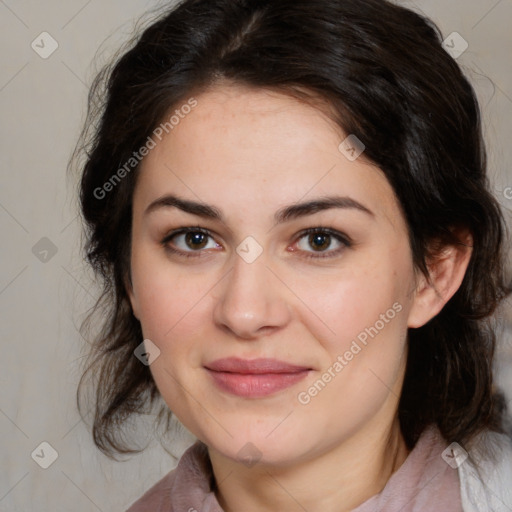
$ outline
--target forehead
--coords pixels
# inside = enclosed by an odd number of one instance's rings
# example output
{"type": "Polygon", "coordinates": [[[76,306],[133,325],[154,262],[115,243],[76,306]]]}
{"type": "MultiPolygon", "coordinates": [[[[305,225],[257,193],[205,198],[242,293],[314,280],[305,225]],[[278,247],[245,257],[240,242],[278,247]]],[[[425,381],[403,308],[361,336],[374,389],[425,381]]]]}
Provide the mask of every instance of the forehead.
{"type": "MultiPolygon", "coordinates": [[[[362,202],[372,203],[372,210],[390,216],[398,207],[392,190],[382,171],[362,156],[353,161],[349,160],[339,148],[340,143],[348,136],[318,108],[289,96],[272,91],[234,86],[216,88],[196,96],[197,106],[181,118],[178,124],[160,139],[142,163],[136,193],[136,203],[148,203],[164,193],[174,193],[193,199],[200,199],[223,208],[257,207],[260,212],[263,208],[276,209],[281,205],[295,202],[307,196],[348,195],[362,202]]],[[[173,111],[181,107],[175,104],[173,111]]]]}

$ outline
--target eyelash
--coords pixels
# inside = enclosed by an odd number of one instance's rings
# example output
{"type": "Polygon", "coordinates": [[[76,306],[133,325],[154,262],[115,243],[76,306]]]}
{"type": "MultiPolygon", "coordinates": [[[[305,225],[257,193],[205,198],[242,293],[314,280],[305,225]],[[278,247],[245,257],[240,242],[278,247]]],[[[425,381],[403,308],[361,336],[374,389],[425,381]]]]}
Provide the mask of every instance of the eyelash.
{"type": "MultiPolygon", "coordinates": [[[[332,258],[337,256],[344,250],[352,246],[352,243],[349,237],[331,228],[318,226],[318,227],[305,229],[298,234],[296,242],[309,235],[318,233],[328,235],[334,238],[344,246],[333,251],[317,252],[301,251],[306,253],[303,257],[307,258],[320,259],[332,258]]],[[[170,246],[169,242],[175,237],[182,234],[193,233],[201,233],[212,238],[212,233],[206,229],[198,227],[187,227],[177,229],[169,233],[162,239],[161,244],[167,252],[186,258],[194,258],[201,257],[202,250],[192,251],[181,251],[170,246]]]]}

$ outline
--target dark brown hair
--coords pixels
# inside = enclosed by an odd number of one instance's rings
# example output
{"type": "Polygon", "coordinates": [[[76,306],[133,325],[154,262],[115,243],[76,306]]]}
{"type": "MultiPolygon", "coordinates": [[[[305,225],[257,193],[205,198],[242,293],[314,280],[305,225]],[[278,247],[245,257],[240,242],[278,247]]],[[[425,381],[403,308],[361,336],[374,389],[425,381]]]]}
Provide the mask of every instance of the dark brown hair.
{"type": "Polygon", "coordinates": [[[487,320],[507,292],[503,281],[504,223],[498,204],[489,191],[479,106],[473,89],[454,59],[443,50],[440,30],[425,17],[383,0],[185,0],[152,23],[122,56],[98,76],[91,90],[88,117],[80,150],[84,156],[80,192],[81,206],[86,228],[86,257],[103,283],[103,293],[94,310],[100,320],[87,367],[77,393],[79,410],[85,410],[80,398],[86,374],[95,379],[93,439],[98,447],[107,454],[136,452],[123,438],[122,431],[130,415],[148,413],[155,404],[160,406],[159,419],[171,418],[148,369],[132,353],[142,340],[141,325],[133,315],[125,287],[129,283],[132,198],[137,176],[137,165],[105,193],[104,186],[144,143],[170,110],[222,80],[246,86],[276,90],[298,98],[321,99],[329,105],[344,133],[356,135],[366,145],[365,156],[382,170],[395,192],[407,223],[415,268],[428,275],[427,264],[436,244],[458,243],[452,229],[461,225],[470,229],[474,240],[473,252],[462,286],[436,317],[420,328],[408,330],[408,362],[399,409],[401,427],[407,444],[412,447],[427,424],[434,422],[448,441],[466,442],[485,429],[502,430],[503,404],[493,388],[492,369],[496,335],[487,320]]]}

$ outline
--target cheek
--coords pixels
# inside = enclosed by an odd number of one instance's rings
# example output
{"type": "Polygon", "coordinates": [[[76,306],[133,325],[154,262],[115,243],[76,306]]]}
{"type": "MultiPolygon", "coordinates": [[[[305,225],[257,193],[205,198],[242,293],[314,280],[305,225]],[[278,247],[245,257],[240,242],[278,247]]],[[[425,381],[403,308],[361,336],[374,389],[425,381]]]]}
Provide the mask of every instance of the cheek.
{"type": "Polygon", "coordinates": [[[148,271],[137,289],[137,297],[140,310],[140,319],[143,329],[144,335],[156,343],[165,345],[178,335],[191,335],[197,330],[198,322],[198,316],[205,314],[202,310],[205,292],[204,279],[179,278],[175,273],[172,279],[164,273],[148,271]]]}
{"type": "Polygon", "coordinates": [[[157,387],[168,406],[180,419],[186,421],[190,412],[194,410],[194,404],[185,390],[193,387],[190,383],[191,372],[195,371],[201,362],[204,350],[204,344],[207,334],[205,327],[211,306],[205,293],[212,286],[205,286],[206,276],[202,278],[182,277],[176,272],[171,272],[163,267],[147,265],[137,284],[137,297],[140,308],[140,317],[144,338],[151,340],[160,349],[160,355],[149,367],[157,387]]]}
{"type": "Polygon", "coordinates": [[[352,341],[358,338],[362,343],[376,336],[403,339],[408,303],[407,293],[412,273],[412,266],[405,258],[397,263],[384,255],[378,260],[362,262],[358,265],[351,266],[349,271],[343,271],[335,276],[330,275],[320,279],[316,277],[313,287],[307,278],[297,282],[296,293],[310,309],[304,310],[303,323],[307,323],[310,329],[331,355],[341,353],[349,349],[352,341]]]}
{"type": "Polygon", "coordinates": [[[372,414],[392,394],[400,395],[401,373],[404,369],[406,360],[407,316],[410,299],[407,292],[412,282],[412,264],[407,257],[406,247],[400,256],[381,254],[378,260],[361,262],[361,266],[352,266],[351,271],[335,282],[326,282],[322,294],[315,290],[309,298],[321,312],[323,322],[329,326],[328,335],[320,337],[326,354],[322,371],[300,397],[301,403],[309,403],[311,410],[320,412],[329,404],[336,403],[347,417],[361,418],[372,414]]]}
{"type": "Polygon", "coordinates": [[[143,240],[132,251],[131,267],[134,297],[144,335],[158,345],[165,342],[179,326],[186,322],[188,316],[193,316],[197,311],[197,306],[210,286],[207,285],[208,276],[190,272],[173,264],[167,259],[163,250],[159,247],[155,247],[143,240]]]}
{"type": "Polygon", "coordinates": [[[315,297],[319,310],[324,312],[323,319],[329,326],[328,335],[320,336],[320,330],[316,331],[315,338],[322,343],[321,369],[307,382],[302,386],[296,398],[310,418],[322,418],[328,415],[324,433],[334,435],[343,428],[351,426],[355,428],[376,413],[386,401],[400,395],[401,379],[406,364],[407,314],[399,291],[390,280],[373,281],[374,286],[366,286],[364,280],[353,279],[330,289],[328,293],[338,298],[336,306],[331,308],[332,301],[325,295],[315,297]],[[333,413],[325,412],[333,409],[333,413]],[[323,303],[324,309],[319,308],[323,303]]]}

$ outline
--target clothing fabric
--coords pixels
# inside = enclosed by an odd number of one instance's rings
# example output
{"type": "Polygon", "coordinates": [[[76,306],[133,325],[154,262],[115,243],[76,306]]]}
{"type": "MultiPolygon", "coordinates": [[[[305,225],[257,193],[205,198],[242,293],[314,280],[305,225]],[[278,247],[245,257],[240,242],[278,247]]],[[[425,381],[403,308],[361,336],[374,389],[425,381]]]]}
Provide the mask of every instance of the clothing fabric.
{"type": "Polygon", "coordinates": [[[485,511],[496,512],[512,512],[512,441],[511,437],[491,432],[487,432],[476,445],[474,449],[469,450],[471,457],[459,467],[459,473],[461,484],[461,491],[462,503],[464,512],[481,512],[485,511]]]}
{"type": "MultiPolygon", "coordinates": [[[[468,458],[464,458],[464,450],[453,449],[442,437],[436,427],[432,426],[425,430],[404,462],[390,478],[383,490],[355,508],[353,512],[512,512],[512,441],[503,435],[488,433],[480,439],[476,448],[471,450],[468,458]],[[488,453],[494,456],[494,460],[487,460],[488,453]]],[[[214,493],[214,478],[206,445],[198,440],[182,456],[177,466],[136,501],[126,512],[223,512],[214,493]]]]}

